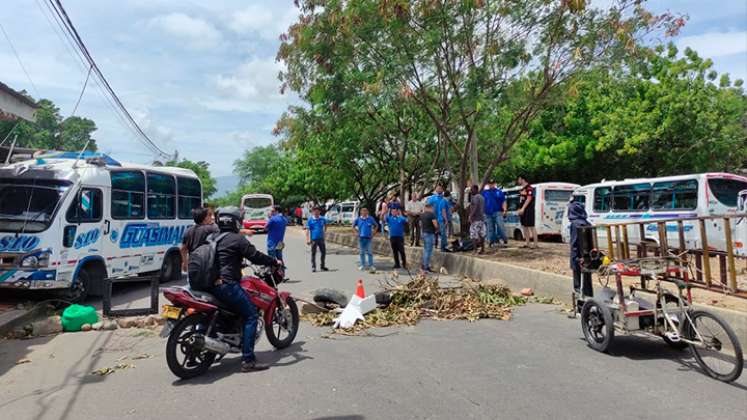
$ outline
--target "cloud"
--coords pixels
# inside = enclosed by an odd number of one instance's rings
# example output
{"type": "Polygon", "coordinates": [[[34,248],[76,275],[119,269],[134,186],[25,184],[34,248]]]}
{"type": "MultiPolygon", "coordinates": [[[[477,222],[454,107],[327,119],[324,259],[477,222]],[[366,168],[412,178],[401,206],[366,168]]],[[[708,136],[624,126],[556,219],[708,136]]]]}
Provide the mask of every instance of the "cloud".
{"type": "Polygon", "coordinates": [[[263,110],[271,111],[285,108],[291,100],[291,96],[280,94],[280,82],[277,76],[283,67],[272,58],[255,58],[243,62],[229,74],[221,74],[212,78],[212,83],[218,95],[203,102],[206,107],[213,110],[228,111],[241,111],[246,112],[263,110]]]}
{"type": "Polygon", "coordinates": [[[294,22],[298,14],[295,8],[291,7],[283,11],[270,9],[270,8],[254,4],[232,14],[228,20],[228,28],[241,35],[252,34],[257,34],[266,40],[277,40],[280,35],[294,22]]]}
{"type": "Polygon", "coordinates": [[[182,13],[169,13],[171,14],[161,15],[154,18],[149,21],[149,26],[157,29],[168,35],[185,42],[188,47],[201,50],[213,48],[221,44],[223,38],[221,32],[210,23],[200,18],[194,18],[182,13]]]}
{"type": "Polygon", "coordinates": [[[677,42],[678,47],[682,49],[689,47],[698,52],[700,56],[709,58],[726,56],[741,53],[747,52],[747,31],[731,31],[729,32],[709,32],[701,34],[682,37],[677,42]]]}

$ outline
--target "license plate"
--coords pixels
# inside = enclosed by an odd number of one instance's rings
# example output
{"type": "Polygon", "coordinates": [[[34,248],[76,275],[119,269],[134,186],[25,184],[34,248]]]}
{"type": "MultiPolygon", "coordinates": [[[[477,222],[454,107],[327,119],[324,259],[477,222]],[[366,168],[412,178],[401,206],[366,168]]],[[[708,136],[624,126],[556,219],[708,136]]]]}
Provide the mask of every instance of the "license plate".
{"type": "Polygon", "coordinates": [[[181,314],[182,309],[181,308],[169,305],[164,305],[162,309],[162,316],[163,318],[172,319],[179,319],[181,314]]]}

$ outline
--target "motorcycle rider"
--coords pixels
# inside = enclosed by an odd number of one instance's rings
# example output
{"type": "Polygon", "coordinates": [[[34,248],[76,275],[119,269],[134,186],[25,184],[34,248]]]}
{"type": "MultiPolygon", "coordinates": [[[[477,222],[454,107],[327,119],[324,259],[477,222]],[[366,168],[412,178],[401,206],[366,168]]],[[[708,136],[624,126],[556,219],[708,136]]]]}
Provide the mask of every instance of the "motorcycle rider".
{"type": "Polygon", "coordinates": [[[258,322],[258,312],[256,307],[240,284],[242,276],[242,263],[244,258],[255,264],[267,266],[282,267],[282,262],[260,252],[240,233],[243,218],[241,212],[238,208],[232,206],[218,209],[216,216],[218,227],[222,233],[229,233],[219,241],[216,248],[216,260],[219,266],[219,276],[211,292],[218,299],[241,316],[244,322],[241,371],[246,372],[264,370],[268,369],[269,365],[258,363],[254,353],[255,335],[258,322]]]}

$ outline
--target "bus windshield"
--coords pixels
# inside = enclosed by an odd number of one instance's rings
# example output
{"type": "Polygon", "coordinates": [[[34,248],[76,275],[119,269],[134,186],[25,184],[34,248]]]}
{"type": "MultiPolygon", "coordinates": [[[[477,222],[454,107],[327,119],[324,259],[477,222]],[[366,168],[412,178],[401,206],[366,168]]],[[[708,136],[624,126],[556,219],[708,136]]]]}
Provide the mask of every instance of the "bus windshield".
{"type": "Polygon", "coordinates": [[[249,197],[244,200],[244,207],[251,209],[262,209],[267,208],[272,206],[272,199],[267,197],[249,197]]]}
{"type": "Polygon", "coordinates": [[[571,196],[572,192],[571,190],[545,190],[544,197],[545,201],[562,202],[568,202],[571,196]]]}
{"type": "Polygon", "coordinates": [[[730,207],[736,207],[739,193],[743,190],[747,189],[747,182],[738,180],[719,178],[713,178],[708,180],[708,185],[710,190],[718,201],[724,205],[730,207]]]}
{"type": "Polygon", "coordinates": [[[53,219],[56,208],[69,186],[52,181],[37,181],[33,183],[19,183],[7,180],[0,180],[0,231],[38,233],[48,228],[53,219]]]}

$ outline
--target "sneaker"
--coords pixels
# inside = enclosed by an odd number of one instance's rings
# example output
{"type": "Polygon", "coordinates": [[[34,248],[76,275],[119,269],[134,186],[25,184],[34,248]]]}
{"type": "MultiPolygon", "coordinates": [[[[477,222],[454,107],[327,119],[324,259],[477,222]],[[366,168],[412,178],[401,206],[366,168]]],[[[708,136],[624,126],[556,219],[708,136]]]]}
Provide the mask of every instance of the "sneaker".
{"type": "Polygon", "coordinates": [[[394,270],[401,269],[402,267],[398,265],[395,265],[391,268],[394,270]]]}
{"type": "Polygon", "coordinates": [[[312,267],[312,272],[316,272],[317,271],[315,267],[312,267]]]}
{"type": "Polygon", "coordinates": [[[365,267],[363,266],[359,266],[358,269],[360,271],[364,271],[365,269],[365,267]]]}
{"type": "Polygon", "coordinates": [[[241,372],[248,372],[261,371],[269,369],[269,365],[265,364],[258,363],[257,361],[253,361],[249,362],[244,360],[241,364],[241,372]]]}
{"type": "Polygon", "coordinates": [[[323,266],[322,268],[321,266],[321,271],[329,271],[329,268],[323,266]]]}
{"type": "Polygon", "coordinates": [[[372,267],[369,267],[369,273],[374,274],[376,273],[376,268],[374,266],[370,266],[372,267]]]}

